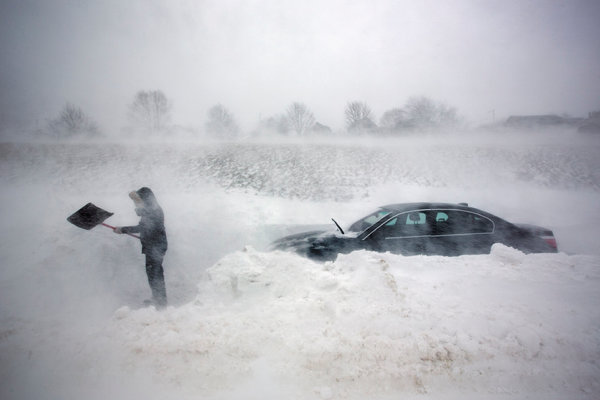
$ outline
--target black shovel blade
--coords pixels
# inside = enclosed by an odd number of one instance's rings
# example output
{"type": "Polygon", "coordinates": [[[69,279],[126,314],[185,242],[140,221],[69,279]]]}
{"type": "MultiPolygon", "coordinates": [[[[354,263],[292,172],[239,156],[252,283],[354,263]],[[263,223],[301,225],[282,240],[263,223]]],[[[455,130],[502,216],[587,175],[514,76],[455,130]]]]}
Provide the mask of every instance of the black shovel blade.
{"type": "Polygon", "coordinates": [[[104,210],[98,207],[91,203],[88,203],[76,212],[67,218],[68,221],[78,227],[84,229],[89,230],[100,224],[109,217],[113,215],[113,213],[104,210]]]}

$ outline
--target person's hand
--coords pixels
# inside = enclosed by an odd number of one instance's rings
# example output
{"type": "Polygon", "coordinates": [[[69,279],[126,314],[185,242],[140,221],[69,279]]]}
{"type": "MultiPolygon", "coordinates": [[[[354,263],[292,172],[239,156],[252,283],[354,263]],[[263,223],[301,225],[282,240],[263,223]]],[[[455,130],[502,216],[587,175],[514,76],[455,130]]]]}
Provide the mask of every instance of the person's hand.
{"type": "Polygon", "coordinates": [[[113,229],[114,233],[118,234],[122,234],[123,233],[121,227],[116,227],[113,229]]]}

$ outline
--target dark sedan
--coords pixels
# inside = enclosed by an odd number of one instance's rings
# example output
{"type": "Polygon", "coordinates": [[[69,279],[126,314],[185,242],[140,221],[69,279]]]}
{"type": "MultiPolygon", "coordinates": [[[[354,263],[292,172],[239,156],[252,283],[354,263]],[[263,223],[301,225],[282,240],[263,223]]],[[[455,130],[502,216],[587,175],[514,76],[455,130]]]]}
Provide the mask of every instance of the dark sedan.
{"type": "Polygon", "coordinates": [[[283,237],[273,243],[272,248],[282,250],[292,250],[302,255],[321,260],[334,260],[339,253],[347,253],[362,249],[408,255],[434,255],[455,256],[467,254],[489,254],[493,244],[500,243],[528,253],[557,252],[556,240],[551,230],[533,225],[513,224],[491,214],[464,204],[428,203],[409,203],[383,206],[373,213],[355,222],[345,231],[333,220],[340,232],[313,231],[283,237]]]}

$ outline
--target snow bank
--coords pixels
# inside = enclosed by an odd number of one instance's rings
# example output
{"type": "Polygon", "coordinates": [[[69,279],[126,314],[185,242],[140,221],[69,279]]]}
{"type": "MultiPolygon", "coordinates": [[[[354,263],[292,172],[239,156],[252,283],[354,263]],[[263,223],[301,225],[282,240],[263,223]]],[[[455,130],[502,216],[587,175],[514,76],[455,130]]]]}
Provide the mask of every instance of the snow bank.
{"type": "Polygon", "coordinates": [[[195,302],[165,311],[118,309],[106,331],[125,348],[126,364],[145,366],[165,386],[183,386],[183,394],[247,399],[248,393],[238,393],[236,387],[252,388],[254,399],[266,395],[270,398],[384,398],[400,393],[409,396],[428,393],[437,398],[502,396],[558,398],[594,398],[600,391],[598,359],[600,355],[600,311],[594,306],[599,300],[600,261],[597,257],[557,255],[527,255],[497,244],[490,256],[436,257],[410,257],[364,252],[341,256],[334,262],[318,264],[288,253],[262,253],[250,248],[228,255],[207,271],[208,276],[199,286],[199,294],[195,302]]]}
{"type": "Polygon", "coordinates": [[[0,232],[0,396],[3,400],[52,398],[71,399],[266,399],[517,398],[599,398],[599,329],[600,259],[596,228],[600,222],[600,201],[597,144],[520,142],[515,145],[467,140],[452,142],[449,137],[364,146],[269,144],[172,145],[156,144],[0,144],[0,232]],[[468,202],[515,222],[536,223],[554,229],[562,254],[528,256],[505,247],[495,247],[491,255],[457,257],[404,257],[364,252],[340,256],[334,263],[318,264],[288,253],[262,251],[271,240],[299,224],[329,224],[332,216],[345,226],[381,204],[420,200],[468,202]],[[108,222],[119,226],[138,222],[127,192],[146,184],[154,189],[164,209],[170,245],[164,264],[170,307],[162,312],[140,306],[149,293],[139,246],[131,237],[117,236],[102,226],[87,233],[65,222],[66,217],[89,201],[115,213],[108,222]],[[380,155],[385,163],[371,163],[380,155]]]}

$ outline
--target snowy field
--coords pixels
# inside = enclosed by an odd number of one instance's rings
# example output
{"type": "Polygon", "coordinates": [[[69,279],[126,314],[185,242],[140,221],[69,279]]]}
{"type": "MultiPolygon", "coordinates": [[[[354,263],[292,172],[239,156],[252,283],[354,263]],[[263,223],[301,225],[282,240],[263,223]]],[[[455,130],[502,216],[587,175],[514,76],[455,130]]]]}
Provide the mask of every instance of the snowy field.
{"type": "Polygon", "coordinates": [[[600,140],[568,133],[549,134],[428,136],[401,140],[341,142],[155,143],[0,143],[0,229],[0,399],[382,399],[596,399],[600,398],[600,240],[600,140]],[[270,240],[308,225],[326,225],[333,230],[331,216],[345,226],[383,204],[413,201],[466,202],[513,222],[532,223],[554,229],[561,253],[528,255],[497,244],[490,255],[449,258],[355,252],[328,263],[316,263],[288,253],[267,251],[270,240]],[[128,191],[150,185],[165,211],[170,247],[164,262],[170,306],[162,312],[140,306],[150,295],[139,247],[134,238],[116,235],[102,226],[86,232],[69,224],[65,218],[89,201],[116,214],[106,222],[121,226],[138,223],[128,191]]]}

